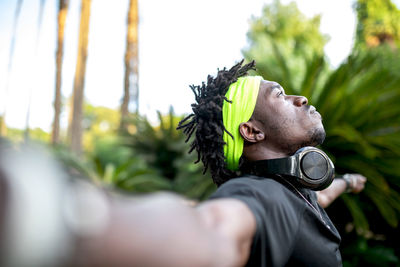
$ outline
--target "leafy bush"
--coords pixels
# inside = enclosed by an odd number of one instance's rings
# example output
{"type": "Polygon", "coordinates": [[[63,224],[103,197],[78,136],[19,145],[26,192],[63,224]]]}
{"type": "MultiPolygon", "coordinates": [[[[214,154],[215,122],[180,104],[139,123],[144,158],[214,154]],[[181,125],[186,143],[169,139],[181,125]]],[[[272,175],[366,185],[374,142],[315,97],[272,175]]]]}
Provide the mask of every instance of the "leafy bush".
{"type": "Polygon", "coordinates": [[[202,168],[201,164],[193,164],[196,159],[195,153],[188,155],[188,145],[184,142],[186,137],[181,132],[176,130],[178,123],[182,118],[182,116],[175,116],[171,107],[169,114],[164,116],[158,111],[158,124],[154,126],[149,122],[147,118],[136,115],[132,117],[130,123],[127,127],[128,130],[123,133],[125,144],[132,149],[132,153],[139,155],[148,165],[153,170],[161,176],[169,180],[170,184],[170,190],[181,194],[193,199],[201,200],[207,198],[216,188],[210,176],[202,174],[202,168]]]}

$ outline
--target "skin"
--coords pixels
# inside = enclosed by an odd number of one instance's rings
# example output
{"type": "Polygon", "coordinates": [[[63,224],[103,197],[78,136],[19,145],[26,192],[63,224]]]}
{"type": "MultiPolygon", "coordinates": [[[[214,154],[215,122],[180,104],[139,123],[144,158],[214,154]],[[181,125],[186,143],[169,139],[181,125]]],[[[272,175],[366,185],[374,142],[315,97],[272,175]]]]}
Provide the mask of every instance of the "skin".
{"type": "Polygon", "coordinates": [[[159,193],[136,199],[128,198],[109,198],[109,206],[110,214],[108,227],[100,235],[81,238],[78,246],[76,260],[72,266],[120,266],[163,267],[211,266],[220,267],[243,266],[247,261],[253,236],[256,228],[255,218],[245,204],[238,200],[232,199],[223,199],[208,201],[193,208],[186,203],[181,197],[168,193],[159,193]]]}

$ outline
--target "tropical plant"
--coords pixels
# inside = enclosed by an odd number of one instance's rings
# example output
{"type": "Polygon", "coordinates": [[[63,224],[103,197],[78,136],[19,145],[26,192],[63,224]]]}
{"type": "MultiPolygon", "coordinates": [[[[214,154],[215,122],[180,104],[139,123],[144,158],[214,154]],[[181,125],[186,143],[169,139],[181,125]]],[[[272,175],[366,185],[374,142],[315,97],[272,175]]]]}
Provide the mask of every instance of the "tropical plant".
{"type": "Polygon", "coordinates": [[[87,154],[82,158],[72,153],[67,149],[60,146],[54,148],[55,154],[71,177],[79,177],[84,179],[88,179],[92,182],[100,186],[125,191],[123,192],[146,193],[161,190],[170,190],[171,186],[170,181],[159,175],[156,171],[152,170],[140,156],[132,154],[132,150],[123,145],[118,137],[114,136],[112,137],[107,137],[97,140],[96,144],[93,150],[87,154]]]}
{"type": "Polygon", "coordinates": [[[178,193],[194,200],[202,200],[207,198],[216,188],[208,174],[203,176],[200,164],[194,164],[195,156],[187,153],[188,147],[185,143],[185,137],[181,132],[176,130],[178,123],[182,118],[174,115],[172,107],[168,115],[163,115],[158,111],[159,124],[154,126],[150,123],[148,119],[133,113],[121,135],[115,135],[115,130],[118,126],[119,116],[114,116],[117,111],[101,107],[94,107],[86,104],[86,112],[84,123],[89,129],[85,133],[92,137],[86,140],[86,153],[82,159],[61,146],[54,148],[57,156],[61,161],[71,176],[78,176],[88,178],[93,182],[97,184],[121,190],[128,193],[144,193],[165,190],[178,193]],[[106,122],[111,126],[108,131],[101,131],[101,125],[106,122]]]}
{"type": "Polygon", "coordinates": [[[124,133],[126,143],[131,147],[135,154],[141,155],[153,170],[156,170],[159,175],[168,179],[171,183],[171,190],[184,195],[192,199],[204,199],[210,195],[216,188],[208,174],[203,176],[200,164],[193,164],[196,160],[195,155],[187,153],[189,147],[185,143],[185,137],[182,132],[176,130],[178,123],[183,117],[176,117],[171,107],[169,114],[164,116],[158,111],[158,125],[154,126],[144,117],[136,115],[132,117],[131,124],[126,128],[129,130],[124,133]]]}
{"type": "MultiPolygon", "coordinates": [[[[336,167],[339,172],[358,172],[368,177],[368,184],[360,197],[345,195],[342,198],[352,213],[355,225],[361,229],[369,229],[368,219],[373,222],[373,217],[364,216],[366,209],[362,209],[367,197],[369,202],[374,204],[389,225],[397,228],[400,212],[400,195],[398,191],[400,184],[400,169],[397,163],[400,156],[400,106],[396,103],[400,102],[400,90],[399,86],[400,76],[392,68],[396,65],[395,61],[388,65],[383,63],[376,54],[366,53],[368,54],[350,56],[337,70],[333,72],[320,91],[319,96],[308,95],[311,101],[319,109],[322,116],[327,119],[324,123],[327,134],[326,140],[322,146],[323,149],[330,153],[335,162],[336,167]]],[[[393,55],[393,60],[400,60],[397,56],[393,55]]]]}

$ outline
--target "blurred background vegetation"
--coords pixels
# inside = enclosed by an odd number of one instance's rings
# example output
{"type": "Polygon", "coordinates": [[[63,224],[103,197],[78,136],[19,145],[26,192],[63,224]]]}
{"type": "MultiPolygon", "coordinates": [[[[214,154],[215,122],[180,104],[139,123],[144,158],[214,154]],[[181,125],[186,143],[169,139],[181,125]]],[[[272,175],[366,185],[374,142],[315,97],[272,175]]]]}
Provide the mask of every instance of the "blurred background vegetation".
{"type": "MultiPolygon", "coordinates": [[[[327,136],[321,148],[328,153],[335,164],[338,173],[361,173],[369,179],[365,189],[360,195],[344,194],[326,210],[342,235],[342,253],[345,266],[400,266],[400,232],[399,228],[400,206],[400,12],[390,0],[356,0],[353,5],[357,15],[357,26],[354,46],[350,55],[336,68],[331,67],[324,52],[324,46],[330,37],[320,33],[320,15],[309,19],[300,12],[295,3],[284,5],[277,1],[265,6],[261,16],[252,18],[248,34],[249,45],[242,50],[245,60],[256,60],[259,74],[267,79],[279,82],[285,89],[287,94],[298,94],[306,96],[322,115],[327,136]]],[[[82,49],[78,56],[68,133],[61,135],[59,127],[60,113],[63,108],[60,92],[60,81],[56,79],[55,114],[52,133],[47,133],[40,129],[29,129],[21,130],[8,128],[0,118],[1,134],[17,143],[32,139],[49,146],[72,174],[88,178],[95,183],[130,193],[145,193],[160,190],[173,191],[195,200],[205,200],[216,188],[208,174],[203,175],[201,166],[193,164],[197,155],[187,155],[188,147],[181,132],[175,130],[178,122],[185,114],[175,114],[172,107],[168,114],[158,113],[158,123],[153,123],[137,112],[138,102],[137,1],[131,0],[128,12],[128,27],[125,60],[125,81],[124,96],[120,110],[93,106],[84,102],[84,84],[90,0],[82,0],[81,22],[79,44],[82,49]],[[134,111],[127,110],[132,101],[136,107],[134,111]]],[[[65,19],[69,1],[60,0],[58,20],[57,77],[61,77],[65,19]]]]}

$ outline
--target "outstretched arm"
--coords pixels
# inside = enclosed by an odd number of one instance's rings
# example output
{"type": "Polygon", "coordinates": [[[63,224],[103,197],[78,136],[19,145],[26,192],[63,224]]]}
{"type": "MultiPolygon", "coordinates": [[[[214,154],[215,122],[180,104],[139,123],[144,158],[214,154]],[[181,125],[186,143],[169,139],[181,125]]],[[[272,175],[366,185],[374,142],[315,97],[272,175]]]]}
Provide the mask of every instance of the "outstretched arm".
{"type": "Polygon", "coordinates": [[[321,191],[317,192],[318,203],[319,203],[321,207],[325,208],[329,206],[336,198],[346,191],[354,193],[360,193],[364,188],[365,183],[367,179],[363,176],[359,174],[345,174],[342,179],[336,178],[329,187],[321,191]]]}
{"type": "Polygon", "coordinates": [[[181,197],[165,193],[144,197],[135,201],[124,199],[112,202],[112,211],[109,225],[104,233],[92,239],[84,240],[81,247],[87,262],[83,266],[177,266],[243,266],[248,260],[252,240],[256,227],[255,217],[247,206],[239,200],[231,199],[224,199],[208,201],[194,208],[187,205],[181,197]],[[92,252],[88,256],[87,251],[92,252]]]}
{"type": "Polygon", "coordinates": [[[79,267],[94,266],[184,267],[209,266],[242,266],[247,262],[254,233],[256,229],[255,217],[249,208],[239,200],[227,198],[207,201],[195,207],[189,205],[185,199],[171,193],[161,193],[143,196],[128,196],[104,190],[84,180],[68,178],[49,158],[35,150],[26,149],[16,152],[0,153],[0,238],[0,250],[2,266],[75,266],[79,267]]]}

